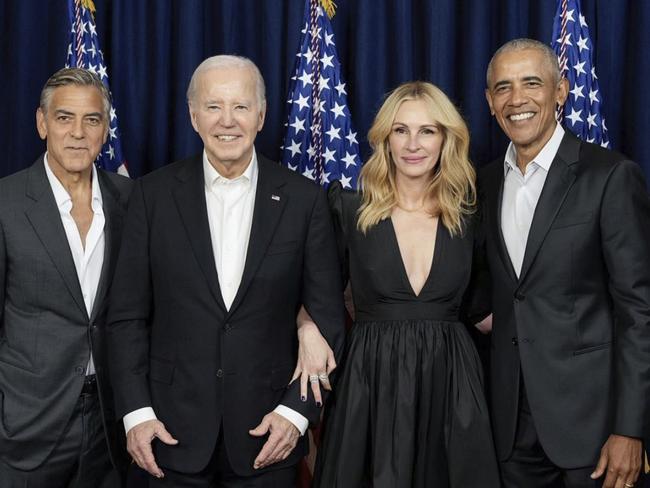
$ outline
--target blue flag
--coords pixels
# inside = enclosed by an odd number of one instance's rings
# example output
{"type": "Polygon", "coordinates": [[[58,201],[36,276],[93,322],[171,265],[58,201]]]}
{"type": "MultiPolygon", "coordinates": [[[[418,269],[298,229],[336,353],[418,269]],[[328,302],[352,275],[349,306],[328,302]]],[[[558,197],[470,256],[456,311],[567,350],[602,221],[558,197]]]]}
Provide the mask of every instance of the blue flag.
{"type": "Polygon", "coordinates": [[[341,77],[341,68],[337,54],[330,20],[317,0],[307,0],[304,18],[304,25],[294,73],[290,86],[288,101],[290,106],[282,154],[282,164],[325,186],[333,180],[340,180],[344,188],[356,189],[361,162],[357,134],[353,129],[347,98],[346,86],[341,77]]]}
{"type": "Polygon", "coordinates": [[[558,0],[558,6],[554,20],[552,47],[557,54],[563,76],[568,79],[570,92],[562,111],[565,127],[585,141],[599,144],[604,147],[611,148],[603,114],[603,99],[598,84],[595,67],[593,61],[593,44],[590,38],[587,24],[580,10],[580,0],[558,0]]]}
{"type": "MultiPolygon", "coordinates": [[[[93,14],[95,7],[92,0],[68,0],[68,10],[71,27],[70,40],[65,67],[74,67],[87,69],[99,76],[106,87],[110,91],[108,75],[102,52],[99,47],[99,43],[93,14]]],[[[110,110],[109,133],[107,140],[99,154],[95,163],[98,167],[128,176],[125,160],[123,156],[118,129],[118,121],[115,109],[112,105],[110,110]]]]}

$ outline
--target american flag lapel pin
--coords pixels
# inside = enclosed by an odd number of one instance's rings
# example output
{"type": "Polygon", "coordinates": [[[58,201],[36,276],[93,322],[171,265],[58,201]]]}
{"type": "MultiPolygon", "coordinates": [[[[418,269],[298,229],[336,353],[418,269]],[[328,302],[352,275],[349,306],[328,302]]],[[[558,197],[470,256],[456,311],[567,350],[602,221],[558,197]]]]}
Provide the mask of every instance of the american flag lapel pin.
{"type": "Polygon", "coordinates": [[[272,194],[271,197],[272,200],[276,201],[280,201],[280,196],[278,195],[272,194]]]}

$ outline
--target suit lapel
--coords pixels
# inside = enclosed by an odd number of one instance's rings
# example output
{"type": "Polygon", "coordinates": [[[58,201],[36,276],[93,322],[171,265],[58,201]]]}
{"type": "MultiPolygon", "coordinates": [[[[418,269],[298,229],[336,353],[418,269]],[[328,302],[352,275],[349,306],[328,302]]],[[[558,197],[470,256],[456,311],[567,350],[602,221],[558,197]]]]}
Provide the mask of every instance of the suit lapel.
{"type": "Polygon", "coordinates": [[[240,285],[229,312],[231,315],[240,304],[265,254],[267,248],[273,236],[276,227],[287,201],[288,196],[280,190],[285,182],[280,176],[280,169],[273,163],[265,159],[258,154],[259,171],[251,229],[245,265],[240,285]]]}
{"type": "Polygon", "coordinates": [[[104,230],[104,240],[105,244],[103,261],[101,273],[91,315],[91,322],[95,319],[101,308],[109,288],[112,277],[110,271],[114,269],[114,265],[118,252],[121,239],[121,225],[124,213],[124,208],[120,201],[120,195],[118,190],[112,183],[102,170],[97,170],[100,188],[102,193],[103,209],[105,221],[104,230]]]}
{"type": "Polygon", "coordinates": [[[524,255],[519,281],[523,282],[543,242],[575,179],[575,174],[570,166],[578,160],[579,152],[579,140],[566,133],[551,166],[534,213],[524,255]]]}
{"type": "Polygon", "coordinates": [[[173,190],[173,196],[193,252],[201,270],[215,299],[222,308],[226,310],[219,285],[207,213],[207,207],[205,199],[204,178],[201,155],[181,167],[177,174],[178,185],[173,190]]]}
{"type": "Polygon", "coordinates": [[[56,202],[45,171],[43,158],[42,157],[29,169],[26,188],[26,197],[34,201],[34,205],[26,211],[26,216],[57,270],[60,274],[69,292],[86,319],[88,316],[72,255],[56,202]]]}
{"type": "Polygon", "coordinates": [[[498,252],[504,267],[514,282],[518,280],[509,255],[503,234],[501,223],[502,201],[503,197],[504,175],[503,164],[495,165],[497,171],[493,177],[491,183],[492,189],[491,194],[495,196],[492,206],[492,211],[488,213],[491,217],[490,228],[495,229],[496,234],[495,239],[498,252]]]}

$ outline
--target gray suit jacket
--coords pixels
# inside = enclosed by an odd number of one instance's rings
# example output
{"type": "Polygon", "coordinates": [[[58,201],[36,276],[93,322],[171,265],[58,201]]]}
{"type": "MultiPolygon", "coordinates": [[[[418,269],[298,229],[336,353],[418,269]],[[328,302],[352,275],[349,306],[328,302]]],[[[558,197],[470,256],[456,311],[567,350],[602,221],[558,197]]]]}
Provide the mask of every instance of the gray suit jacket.
{"type": "Polygon", "coordinates": [[[74,264],[54,196],[47,179],[42,156],[32,166],[0,181],[0,458],[6,463],[21,470],[31,470],[42,464],[52,450],[63,431],[80,394],[91,349],[96,367],[107,437],[113,448],[113,458],[119,468],[123,449],[116,449],[117,424],[114,418],[110,385],[106,379],[107,360],[103,338],[107,294],[121,237],[122,219],[132,182],[127,178],[99,170],[98,175],[105,217],[105,254],[101,277],[92,313],[88,317],[74,264]]]}

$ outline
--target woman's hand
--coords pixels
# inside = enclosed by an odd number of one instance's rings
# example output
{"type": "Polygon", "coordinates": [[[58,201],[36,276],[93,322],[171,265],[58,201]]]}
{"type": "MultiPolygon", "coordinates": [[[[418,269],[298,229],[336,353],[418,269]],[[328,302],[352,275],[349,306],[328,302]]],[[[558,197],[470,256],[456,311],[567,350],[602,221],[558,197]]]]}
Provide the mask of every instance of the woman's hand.
{"type": "Polygon", "coordinates": [[[323,402],[320,387],[321,382],[326,390],[331,390],[329,375],[336,368],[336,364],[333,352],[321,334],[317,326],[302,307],[298,317],[298,329],[299,349],[298,360],[292,381],[299,377],[301,385],[300,391],[301,401],[306,401],[308,383],[310,384],[317,405],[321,406],[323,402]]]}

